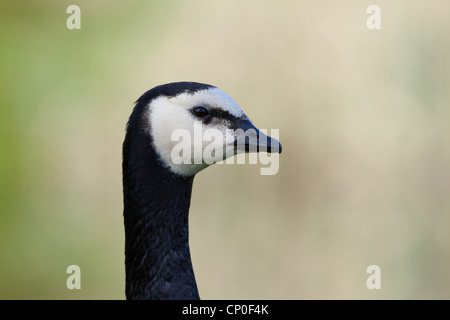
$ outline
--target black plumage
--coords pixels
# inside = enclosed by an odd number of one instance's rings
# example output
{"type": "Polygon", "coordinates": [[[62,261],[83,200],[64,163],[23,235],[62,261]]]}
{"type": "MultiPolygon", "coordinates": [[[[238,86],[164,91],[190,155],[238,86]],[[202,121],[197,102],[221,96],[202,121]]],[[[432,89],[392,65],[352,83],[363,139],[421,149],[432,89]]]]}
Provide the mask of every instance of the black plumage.
{"type": "Polygon", "coordinates": [[[174,96],[183,92],[193,92],[211,87],[212,86],[193,83],[178,83],[157,87],[144,93],[138,100],[128,122],[126,135],[123,145],[123,183],[125,239],[126,293],[127,299],[199,299],[198,292],[191,262],[188,238],[188,215],[193,181],[193,177],[184,177],[174,174],[163,165],[153,147],[152,138],[147,128],[149,124],[145,121],[144,112],[151,100],[161,95],[174,96]]]}

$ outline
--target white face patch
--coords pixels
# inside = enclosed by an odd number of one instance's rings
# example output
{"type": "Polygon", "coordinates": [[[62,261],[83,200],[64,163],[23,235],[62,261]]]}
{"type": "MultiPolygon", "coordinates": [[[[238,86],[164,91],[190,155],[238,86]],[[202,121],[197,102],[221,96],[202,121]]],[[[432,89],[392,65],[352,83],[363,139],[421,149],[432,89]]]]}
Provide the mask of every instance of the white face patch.
{"type": "Polygon", "coordinates": [[[221,109],[238,118],[248,118],[235,101],[223,91],[217,88],[198,91],[194,93],[185,93],[172,97],[161,96],[152,100],[148,109],[148,117],[150,124],[154,147],[161,159],[174,173],[185,176],[191,176],[212,164],[234,155],[234,137],[228,125],[227,121],[215,122],[206,125],[193,115],[190,109],[199,106],[221,109]],[[190,144],[190,151],[185,149],[186,143],[190,144]]]}

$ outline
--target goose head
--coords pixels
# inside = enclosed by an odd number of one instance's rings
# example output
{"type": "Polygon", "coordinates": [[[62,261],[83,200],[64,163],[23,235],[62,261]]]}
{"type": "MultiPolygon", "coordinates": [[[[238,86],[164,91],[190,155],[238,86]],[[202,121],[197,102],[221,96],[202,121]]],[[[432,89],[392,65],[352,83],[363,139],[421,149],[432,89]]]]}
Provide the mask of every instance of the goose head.
{"type": "Polygon", "coordinates": [[[153,147],[161,163],[173,173],[177,175],[186,177],[193,176],[200,171],[213,164],[224,160],[239,153],[250,152],[281,152],[281,145],[279,141],[266,135],[255,127],[240,107],[228,94],[216,87],[210,85],[192,82],[177,82],[156,87],[148,91],[138,100],[138,104],[145,104],[143,128],[152,138],[153,147]]]}

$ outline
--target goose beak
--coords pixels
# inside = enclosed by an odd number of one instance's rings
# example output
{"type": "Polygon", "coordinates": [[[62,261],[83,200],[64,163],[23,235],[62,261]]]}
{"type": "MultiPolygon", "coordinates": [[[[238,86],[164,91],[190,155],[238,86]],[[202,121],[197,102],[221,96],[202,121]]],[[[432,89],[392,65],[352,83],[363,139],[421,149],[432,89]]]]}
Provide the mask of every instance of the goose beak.
{"type": "Polygon", "coordinates": [[[251,121],[239,119],[241,120],[238,120],[236,134],[234,142],[235,150],[237,152],[260,152],[277,153],[281,153],[282,149],[281,143],[276,139],[266,135],[253,125],[251,121]]]}

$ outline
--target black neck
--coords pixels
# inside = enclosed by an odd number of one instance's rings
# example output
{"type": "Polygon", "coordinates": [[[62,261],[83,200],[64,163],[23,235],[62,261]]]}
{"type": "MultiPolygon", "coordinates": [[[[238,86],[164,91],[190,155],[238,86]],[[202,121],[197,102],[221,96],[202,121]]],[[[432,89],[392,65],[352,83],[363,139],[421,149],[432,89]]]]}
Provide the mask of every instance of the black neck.
{"type": "Polygon", "coordinates": [[[184,178],[174,175],[166,168],[161,165],[152,146],[150,137],[143,132],[133,132],[129,130],[123,145],[123,178],[125,241],[126,293],[127,299],[199,299],[199,297],[191,261],[188,239],[188,215],[193,181],[193,177],[184,178]]]}

